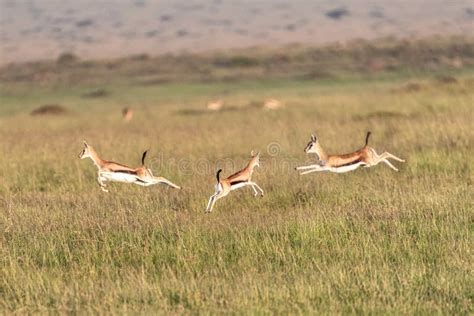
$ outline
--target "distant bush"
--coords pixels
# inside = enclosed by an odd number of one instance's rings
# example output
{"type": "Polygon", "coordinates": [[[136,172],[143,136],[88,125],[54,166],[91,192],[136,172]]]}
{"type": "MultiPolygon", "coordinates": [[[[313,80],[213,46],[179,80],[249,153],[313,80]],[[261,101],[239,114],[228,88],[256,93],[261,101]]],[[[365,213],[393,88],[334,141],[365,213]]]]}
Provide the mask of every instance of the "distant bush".
{"type": "Polygon", "coordinates": [[[75,55],[74,54],[69,52],[64,52],[66,53],[62,53],[57,59],[57,63],[60,64],[71,64],[79,61],[79,58],[75,55]]]}
{"type": "Polygon", "coordinates": [[[76,22],[76,26],[80,28],[92,26],[94,23],[94,21],[90,19],[86,19],[76,22]]]}
{"type": "Polygon", "coordinates": [[[259,60],[253,57],[238,55],[237,56],[225,57],[219,57],[215,59],[214,65],[221,67],[251,67],[256,66],[260,64],[259,60]]]}
{"type": "Polygon", "coordinates": [[[292,78],[304,80],[314,80],[339,76],[345,73],[358,73],[363,74],[400,71],[406,69],[413,71],[441,71],[445,69],[469,69],[474,67],[474,41],[469,37],[458,37],[443,38],[437,37],[418,40],[402,40],[391,37],[382,38],[375,40],[355,40],[344,43],[335,43],[317,47],[300,45],[289,45],[276,48],[255,48],[234,50],[223,53],[173,54],[154,56],[143,54],[107,60],[83,61],[71,52],[64,52],[55,60],[13,64],[0,68],[0,82],[40,82],[44,84],[66,83],[73,84],[92,81],[99,86],[106,81],[125,78],[139,84],[190,81],[210,82],[221,81],[236,81],[244,79],[258,79],[263,76],[277,78],[292,78]]]}
{"type": "Polygon", "coordinates": [[[349,15],[349,11],[345,8],[337,8],[326,12],[326,14],[325,15],[330,18],[333,19],[338,20],[344,17],[345,16],[349,15]]]}
{"type": "Polygon", "coordinates": [[[458,79],[452,76],[446,75],[441,75],[436,78],[437,82],[445,84],[454,84],[458,83],[458,79]]]}
{"type": "Polygon", "coordinates": [[[142,54],[138,54],[130,56],[130,59],[136,61],[142,61],[149,60],[150,58],[150,56],[148,54],[144,53],[142,54]]]}
{"type": "Polygon", "coordinates": [[[103,89],[96,89],[94,90],[93,90],[83,94],[82,97],[87,98],[96,98],[105,97],[109,95],[109,93],[107,90],[103,89]]]}

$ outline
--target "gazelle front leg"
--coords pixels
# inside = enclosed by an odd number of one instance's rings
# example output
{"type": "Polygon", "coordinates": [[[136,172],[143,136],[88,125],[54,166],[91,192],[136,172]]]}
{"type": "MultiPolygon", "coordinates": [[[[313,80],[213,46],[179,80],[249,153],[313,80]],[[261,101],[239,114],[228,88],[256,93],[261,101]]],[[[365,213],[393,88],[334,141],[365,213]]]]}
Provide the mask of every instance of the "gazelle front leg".
{"type": "Polygon", "coordinates": [[[173,183],[169,180],[163,177],[153,177],[153,181],[156,183],[164,183],[176,189],[181,189],[181,187],[173,183]]]}
{"type": "Polygon", "coordinates": [[[305,175],[313,172],[320,171],[318,168],[314,168],[303,172],[300,172],[300,175],[305,175]]]}
{"type": "Polygon", "coordinates": [[[380,160],[389,166],[389,167],[398,172],[400,170],[398,169],[394,166],[386,159],[385,159],[380,160]]]}
{"type": "Polygon", "coordinates": [[[389,166],[393,170],[398,172],[399,170],[388,161],[387,158],[392,158],[395,160],[402,162],[404,162],[404,160],[391,154],[387,152],[385,152],[382,154],[377,156],[376,159],[375,163],[372,165],[377,165],[378,163],[383,162],[389,166]]]}
{"type": "Polygon", "coordinates": [[[103,179],[101,175],[99,172],[97,179],[97,180],[102,191],[107,192],[109,191],[106,188],[106,186],[103,181],[106,179],[104,177],[103,179]]]}
{"type": "Polygon", "coordinates": [[[249,182],[250,186],[251,185],[255,192],[255,197],[258,194],[255,189],[256,187],[260,192],[261,196],[264,196],[264,192],[262,188],[260,187],[259,186],[259,185],[254,182],[249,182]]]}
{"type": "Polygon", "coordinates": [[[314,172],[325,171],[329,169],[322,167],[319,165],[313,165],[318,167],[314,167],[314,168],[300,173],[300,175],[303,175],[314,172]]]}
{"type": "Polygon", "coordinates": [[[258,191],[256,189],[254,185],[250,185],[250,186],[252,189],[254,193],[254,196],[257,196],[258,195],[258,191]]]}
{"type": "Polygon", "coordinates": [[[387,158],[391,158],[397,161],[401,162],[405,162],[405,160],[398,157],[388,152],[384,152],[384,153],[380,155],[380,158],[384,159],[387,158]]]}
{"type": "Polygon", "coordinates": [[[318,164],[314,164],[312,165],[304,166],[296,167],[295,170],[304,170],[316,168],[321,166],[318,164]]]}

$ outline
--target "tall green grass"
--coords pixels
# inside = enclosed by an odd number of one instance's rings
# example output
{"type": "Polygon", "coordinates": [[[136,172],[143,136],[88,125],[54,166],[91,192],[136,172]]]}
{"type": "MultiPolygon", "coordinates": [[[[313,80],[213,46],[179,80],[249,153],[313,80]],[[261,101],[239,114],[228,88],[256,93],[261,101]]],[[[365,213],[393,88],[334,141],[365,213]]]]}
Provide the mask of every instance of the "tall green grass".
{"type": "Polygon", "coordinates": [[[103,85],[111,93],[104,98],[90,99],[81,97],[89,87],[61,88],[27,88],[5,83],[1,89],[0,130],[0,267],[0,313],[73,312],[96,313],[225,313],[315,313],[472,314],[472,252],[473,110],[473,78],[466,73],[455,84],[441,84],[428,76],[420,82],[421,91],[405,92],[403,78],[319,82],[307,81],[274,81],[209,84],[173,84],[157,86],[103,85]],[[315,131],[328,152],[343,153],[362,147],[367,129],[373,132],[370,145],[380,152],[387,150],[408,160],[397,174],[384,165],[343,174],[318,173],[301,177],[291,168],[309,161],[302,149],[315,131]],[[148,163],[156,175],[164,175],[185,188],[181,192],[158,186],[146,188],[116,183],[109,184],[110,194],[102,193],[96,183],[96,171],[91,162],[77,159],[84,138],[105,158],[137,166],[142,150],[151,149],[148,163]],[[265,198],[254,198],[246,187],[217,202],[214,212],[206,216],[203,211],[215,183],[215,170],[222,165],[226,176],[244,164],[251,149],[262,151],[262,164],[253,177],[266,192],[265,198]],[[71,110],[69,115],[54,117],[30,117],[28,111],[43,103],[59,103],[71,110]],[[248,105],[273,96],[287,103],[285,109],[273,112],[248,105]],[[206,101],[219,96],[236,110],[211,113],[205,111],[206,101]],[[122,123],[119,110],[124,106],[132,107],[137,114],[129,124],[122,123]],[[266,152],[271,142],[278,148],[276,152],[266,152]],[[232,168],[219,159],[226,158],[235,163],[232,168]]]}

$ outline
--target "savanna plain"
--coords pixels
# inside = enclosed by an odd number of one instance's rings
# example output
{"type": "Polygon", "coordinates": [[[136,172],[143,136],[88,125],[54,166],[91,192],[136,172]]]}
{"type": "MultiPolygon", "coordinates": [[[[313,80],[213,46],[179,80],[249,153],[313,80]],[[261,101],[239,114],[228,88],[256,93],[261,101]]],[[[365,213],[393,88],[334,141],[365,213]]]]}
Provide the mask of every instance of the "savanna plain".
{"type": "MultiPolygon", "coordinates": [[[[295,71],[286,76],[264,76],[265,53],[259,52],[259,59],[250,59],[249,54],[211,62],[205,79],[158,78],[147,65],[160,62],[145,55],[97,66],[67,55],[55,63],[26,65],[43,76],[20,76],[22,68],[2,68],[0,106],[0,314],[41,312],[128,313],[310,313],[471,314],[473,294],[473,222],[472,199],[474,69],[468,62],[454,67],[429,64],[426,68],[384,67],[395,57],[380,52],[374,71],[328,69],[305,74],[280,54],[277,59],[295,71]],[[343,174],[321,173],[300,176],[293,168],[315,160],[302,151],[314,132],[329,153],[345,153],[362,147],[368,130],[373,131],[369,144],[379,152],[388,151],[407,160],[403,163],[394,162],[401,171],[395,172],[383,164],[343,174]],[[147,164],[156,175],[163,176],[184,187],[180,191],[162,186],[143,187],[116,183],[108,184],[109,193],[102,192],[96,182],[96,169],[91,161],[77,158],[85,139],[103,158],[138,166],[142,151],[149,149],[147,164]],[[241,189],[218,201],[212,214],[203,214],[209,197],[214,191],[216,169],[223,168],[224,177],[243,167],[252,149],[261,152],[262,161],[253,178],[265,191],[264,197],[254,197],[250,188],[241,189]],[[60,115],[29,115],[35,107],[50,103],[59,104],[67,111],[60,115]],[[264,110],[260,105],[267,97],[281,100],[286,106],[277,110],[264,110]],[[218,97],[226,103],[221,111],[207,111],[205,103],[218,97]],[[126,124],[119,113],[124,106],[134,109],[134,118],[126,124]],[[143,69],[134,73],[130,65],[144,64],[143,69]],[[102,77],[92,76],[96,66],[102,77]]],[[[190,74],[201,71],[202,64],[190,69],[190,74]]],[[[433,52],[448,55],[451,51],[443,48],[433,52]]],[[[358,53],[347,47],[344,57],[358,53]]],[[[467,46],[467,55],[472,54],[472,43],[467,46]]]]}

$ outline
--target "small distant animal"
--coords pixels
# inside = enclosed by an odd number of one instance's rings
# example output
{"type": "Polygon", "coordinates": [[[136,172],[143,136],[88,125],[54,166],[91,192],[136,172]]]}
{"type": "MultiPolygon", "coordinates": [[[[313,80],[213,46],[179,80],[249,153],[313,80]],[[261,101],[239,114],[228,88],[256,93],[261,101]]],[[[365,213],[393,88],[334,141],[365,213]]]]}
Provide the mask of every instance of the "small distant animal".
{"type": "Polygon", "coordinates": [[[386,151],[379,156],[374,149],[368,146],[368,143],[371,132],[368,132],[365,141],[365,146],[359,150],[351,153],[339,155],[340,154],[329,155],[326,153],[320,144],[316,136],[311,135],[311,139],[303,151],[308,154],[313,153],[317,155],[318,159],[318,163],[311,165],[298,167],[294,169],[301,171],[301,175],[319,171],[328,171],[338,173],[345,173],[356,169],[361,166],[368,167],[374,166],[381,162],[383,162],[396,171],[400,171],[387,160],[390,158],[400,162],[404,162],[406,161],[386,151]]]}
{"type": "Polygon", "coordinates": [[[215,192],[210,198],[207,205],[205,213],[212,212],[214,205],[217,200],[226,196],[232,191],[240,188],[246,186],[251,186],[254,192],[255,197],[260,193],[262,197],[264,194],[264,192],[256,183],[252,181],[252,177],[254,170],[254,168],[259,166],[260,152],[254,155],[252,150],[250,159],[245,167],[241,170],[224,179],[220,179],[220,175],[223,169],[219,169],[216,174],[217,183],[215,187],[215,192]]]}
{"type": "Polygon", "coordinates": [[[126,107],[122,109],[122,115],[125,122],[130,122],[133,117],[133,113],[134,115],[133,109],[126,107]]]}
{"type": "Polygon", "coordinates": [[[88,145],[86,141],[84,141],[84,147],[79,156],[80,159],[90,158],[96,166],[98,170],[98,175],[97,180],[102,191],[107,192],[105,181],[131,183],[143,186],[148,186],[163,183],[177,189],[181,189],[181,187],[162,177],[154,177],[151,170],[145,166],[145,160],[147,152],[146,150],[142,156],[142,166],[134,168],[111,161],[101,159],[93,147],[88,145]]]}
{"type": "Polygon", "coordinates": [[[218,100],[214,100],[207,103],[207,109],[213,111],[218,111],[222,109],[224,105],[224,104],[223,100],[219,99],[218,100]]]}
{"type": "Polygon", "coordinates": [[[284,107],[284,104],[280,101],[276,99],[271,99],[273,98],[265,100],[264,105],[263,104],[264,109],[271,110],[276,110],[284,107]]]}

